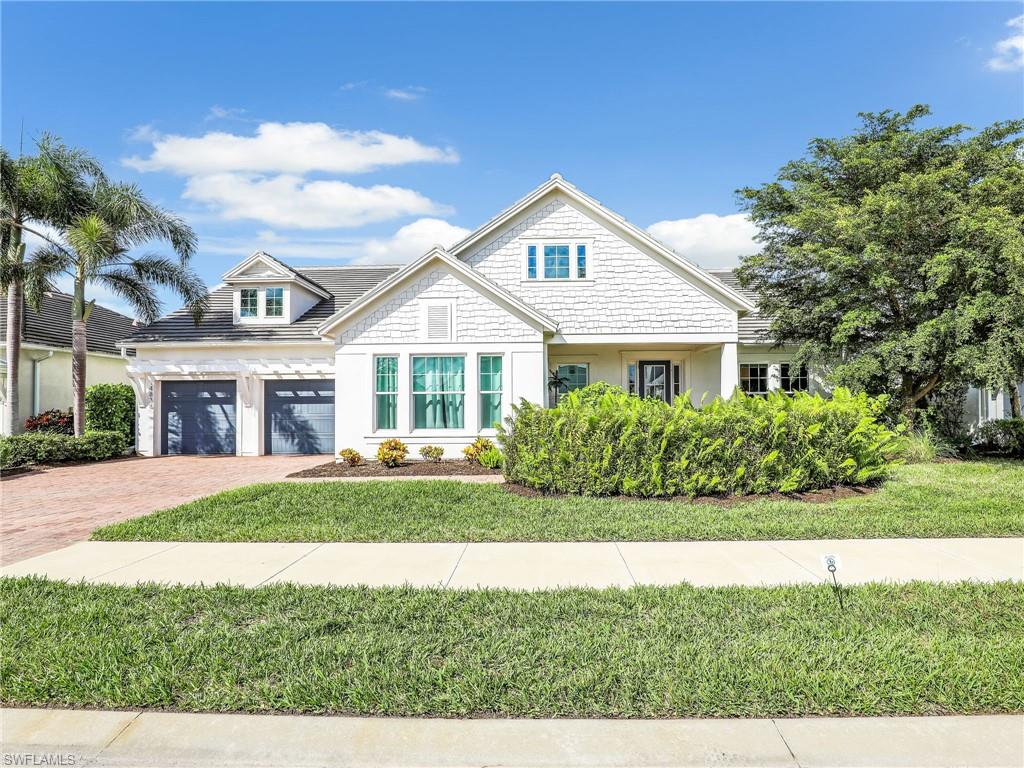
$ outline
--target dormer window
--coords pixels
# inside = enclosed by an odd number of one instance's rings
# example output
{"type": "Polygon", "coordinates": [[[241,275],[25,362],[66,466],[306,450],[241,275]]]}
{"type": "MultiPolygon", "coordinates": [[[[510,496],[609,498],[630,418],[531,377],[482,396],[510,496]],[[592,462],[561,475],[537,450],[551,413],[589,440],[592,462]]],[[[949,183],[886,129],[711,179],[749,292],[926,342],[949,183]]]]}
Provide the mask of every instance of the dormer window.
{"type": "Polygon", "coordinates": [[[528,281],[568,281],[589,279],[588,260],[591,247],[590,242],[571,241],[528,242],[525,246],[524,271],[524,279],[528,281]]]}
{"type": "Polygon", "coordinates": [[[240,293],[240,317],[245,318],[254,318],[258,316],[258,289],[242,289],[240,293]]]}
{"type": "Polygon", "coordinates": [[[265,317],[282,317],[284,309],[284,290],[282,287],[266,288],[265,297],[266,301],[265,308],[265,317]]]}

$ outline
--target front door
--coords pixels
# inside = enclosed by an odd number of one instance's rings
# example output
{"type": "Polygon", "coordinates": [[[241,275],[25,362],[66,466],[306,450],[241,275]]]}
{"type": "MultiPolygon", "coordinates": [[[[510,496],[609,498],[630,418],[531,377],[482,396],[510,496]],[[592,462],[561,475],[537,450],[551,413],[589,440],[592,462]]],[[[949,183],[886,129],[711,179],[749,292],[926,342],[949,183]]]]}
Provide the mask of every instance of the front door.
{"type": "Polygon", "coordinates": [[[639,393],[641,397],[652,397],[661,399],[666,402],[670,402],[670,383],[671,369],[669,361],[639,361],[639,393]]]}

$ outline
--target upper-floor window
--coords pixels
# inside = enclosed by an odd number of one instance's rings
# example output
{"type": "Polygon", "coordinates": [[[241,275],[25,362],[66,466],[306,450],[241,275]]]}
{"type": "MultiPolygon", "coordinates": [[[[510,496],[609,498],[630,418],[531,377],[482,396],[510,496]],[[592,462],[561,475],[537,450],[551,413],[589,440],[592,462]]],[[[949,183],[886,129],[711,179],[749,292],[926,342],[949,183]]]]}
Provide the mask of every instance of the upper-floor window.
{"type": "Polygon", "coordinates": [[[258,316],[258,289],[242,289],[240,293],[240,316],[244,318],[258,316]]]}
{"type": "Polygon", "coordinates": [[[265,295],[266,302],[265,313],[265,317],[282,317],[284,306],[284,289],[280,287],[274,288],[267,288],[265,295]]]}
{"type": "Polygon", "coordinates": [[[590,243],[566,241],[557,242],[529,243],[525,245],[525,266],[524,273],[527,280],[562,281],[588,279],[588,260],[590,248],[590,243]]]}

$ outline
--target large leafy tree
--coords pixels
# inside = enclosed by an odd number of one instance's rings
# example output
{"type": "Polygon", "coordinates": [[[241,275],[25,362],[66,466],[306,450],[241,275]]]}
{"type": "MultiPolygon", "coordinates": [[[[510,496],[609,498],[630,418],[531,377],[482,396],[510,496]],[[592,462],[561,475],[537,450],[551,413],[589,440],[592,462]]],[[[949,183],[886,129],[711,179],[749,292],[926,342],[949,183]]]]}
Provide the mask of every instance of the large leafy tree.
{"type": "Polygon", "coordinates": [[[850,137],[812,140],[806,157],[786,164],[771,183],[737,192],[756,227],[764,250],[744,260],[739,272],[742,283],[758,293],[761,311],[772,316],[771,335],[781,343],[799,344],[799,357],[820,366],[834,383],[892,394],[910,419],[936,390],[948,384],[975,384],[1001,389],[1024,378],[1024,120],[1001,122],[973,133],[965,125],[919,128],[929,109],[919,104],[906,112],[862,113],[862,126],[850,137]]]}
{"type": "Polygon", "coordinates": [[[31,259],[33,271],[51,279],[61,273],[73,279],[72,326],[72,363],[74,428],[76,434],[83,434],[85,426],[85,401],[87,325],[95,301],[87,299],[88,287],[93,284],[103,286],[126,301],[144,322],[153,322],[162,312],[157,289],[169,289],[182,298],[197,323],[206,311],[209,297],[205,285],[188,264],[196,249],[196,235],[182,219],[150,202],[137,186],[101,180],[92,187],[87,211],[61,228],[61,242],[49,244],[36,252],[31,259]],[[173,257],[139,251],[154,241],[168,243],[174,252],[173,257]]]}
{"type": "Polygon", "coordinates": [[[102,169],[87,153],[66,146],[54,137],[45,134],[37,143],[37,154],[13,156],[0,146],[0,290],[6,297],[6,330],[5,349],[7,406],[3,415],[5,432],[12,434],[20,432],[19,407],[20,357],[24,301],[37,308],[46,277],[26,259],[26,234],[33,234],[45,241],[50,239],[49,228],[65,226],[88,209],[91,185],[103,176],[102,169]]]}

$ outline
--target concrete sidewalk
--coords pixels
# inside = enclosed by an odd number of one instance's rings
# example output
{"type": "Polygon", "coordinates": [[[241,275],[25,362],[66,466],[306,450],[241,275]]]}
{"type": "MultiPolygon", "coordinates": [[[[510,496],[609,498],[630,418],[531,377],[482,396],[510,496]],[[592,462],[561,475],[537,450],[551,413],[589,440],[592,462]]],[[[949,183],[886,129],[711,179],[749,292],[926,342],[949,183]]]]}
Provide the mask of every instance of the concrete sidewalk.
{"type": "Polygon", "coordinates": [[[841,557],[840,583],[848,584],[883,581],[1024,580],[1024,538],[984,539],[876,539],[738,542],[508,543],[200,543],[150,542],[84,542],[1,568],[0,576],[42,575],[49,578],[119,584],[146,582],[193,584],[226,583],[250,587],[283,582],[316,585],[396,585],[533,589],[577,586],[596,587],[689,583],[700,586],[818,583],[829,577],[820,560],[823,554],[837,554],[841,557]]]}
{"type": "Polygon", "coordinates": [[[378,718],[12,709],[0,711],[5,764],[124,766],[469,766],[492,765],[539,766],[782,766],[790,768],[825,766],[914,766],[980,766],[1014,768],[1024,765],[1024,717],[1017,715],[885,718],[843,718],[676,720],[541,720],[378,718]],[[37,762],[13,762],[16,756],[34,756],[37,762]]]}

